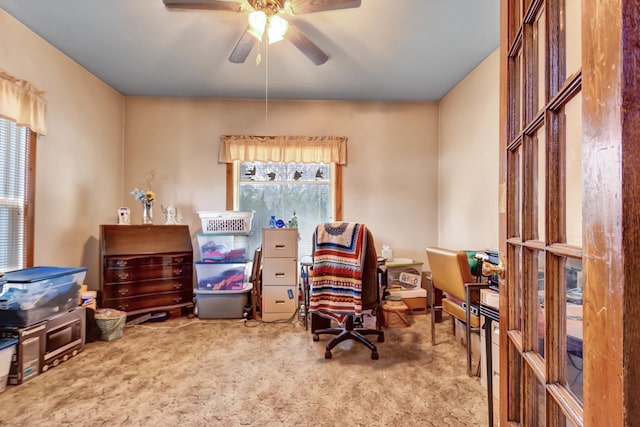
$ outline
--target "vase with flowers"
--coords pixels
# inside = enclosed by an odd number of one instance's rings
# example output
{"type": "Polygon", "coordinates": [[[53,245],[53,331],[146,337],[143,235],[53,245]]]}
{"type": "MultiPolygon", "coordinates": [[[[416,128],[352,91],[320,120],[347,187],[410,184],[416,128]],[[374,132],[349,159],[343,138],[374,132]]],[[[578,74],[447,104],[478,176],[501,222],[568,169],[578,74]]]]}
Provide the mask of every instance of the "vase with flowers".
{"type": "Polygon", "coordinates": [[[130,193],[137,199],[141,201],[143,209],[143,224],[153,224],[153,206],[155,199],[155,193],[150,190],[141,190],[136,188],[130,193]]]}

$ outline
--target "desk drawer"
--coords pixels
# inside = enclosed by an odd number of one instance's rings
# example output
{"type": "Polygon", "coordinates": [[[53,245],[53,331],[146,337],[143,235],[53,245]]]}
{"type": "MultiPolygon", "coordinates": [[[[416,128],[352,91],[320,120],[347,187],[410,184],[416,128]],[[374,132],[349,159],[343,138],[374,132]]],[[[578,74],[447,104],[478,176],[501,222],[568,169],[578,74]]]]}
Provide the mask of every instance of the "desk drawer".
{"type": "Polygon", "coordinates": [[[262,282],[263,286],[273,286],[284,285],[295,286],[297,283],[297,258],[272,258],[263,260],[262,275],[262,282]]]}
{"type": "Polygon", "coordinates": [[[290,258],[292,257],[297,259],[297,253],[298,229],[263,229],[263,239],[262,246],[263,258],[282,257],[290,258]]]}
{"type": "Polygon", "coordinates": [[[153,280],[141,282],[128,282],[117,284],[106,284],[103,288],[103,298],[108,299],[114,299],[141,295],[145,295],[166,292],[174,292],[192,288],[192,283],[187,283],[187,280],[179,278],[169,279],[153,280]]]}
{"type": "Polygon", "coordinates": [[[188,254],[165,254],[167,255],[141,256],[122,256],[105,258],[105,269],[132,267],[149,266],[155,265],[156,266],[165,265],[163,266],[187,263],[192,263],[192,256],[188,254]]]}
{"type": "Polygon", "coordinates": [[[161,293],[150,295],[135,296],[131,297],[112,299],[103,299],[103,305],[108,308],[114,308],[123,311],[128,312],[145,309],[150,309],[155,307],[176,305],[178,304],[193,303],[192,289],[185,291],[161,293]]]}
{"type": "Polygon", "coordinates": [[[119,283],[132,281],[156,279],[161,279],[191,276],[192,268],[191,264],[176,264],[174,265],[152,266],[146,266],[126,268],[120,268],[108,269],[104,271],[104,278],[105,284],[112,283],[119,283]]]}
{"type": "Polygon", "coordinates": [[[262,293],[262,307],[263,313],[289,313],[293,314],[297,308],[297,302],[295,288],[292,286],[272,286],[263,288],[262,293]]]}

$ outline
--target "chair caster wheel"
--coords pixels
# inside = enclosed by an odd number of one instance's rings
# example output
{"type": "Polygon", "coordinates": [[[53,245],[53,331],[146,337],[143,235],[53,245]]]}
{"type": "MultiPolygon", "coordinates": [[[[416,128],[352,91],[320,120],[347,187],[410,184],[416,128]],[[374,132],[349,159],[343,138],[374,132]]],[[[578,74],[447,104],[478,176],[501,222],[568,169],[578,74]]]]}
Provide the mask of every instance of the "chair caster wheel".
{"type": "Polygon", "coordinates": [[[325,353],[325,359],[332,359],[332,356],[331,351],[327,350],[325,353]]]}
{"type": "Polygon", "coordinates": [[[379,359],[379,355],[378,355],[377,351],[373,351],[375,352],[372,352],[371,357],[372,360],[377,360],[379,359]]]}
{"type": "Polygon", "coordinates": [[[377,341],[381,343],[384,343],[384,337],[382,334],[380,337],[379,335],[377,341]]]}
{"type": "Polygon", "coordinates": [[[315,333],[312,337],[314,342],[318,342],[319,340],[319,336],[316,334],[315,333]]]}

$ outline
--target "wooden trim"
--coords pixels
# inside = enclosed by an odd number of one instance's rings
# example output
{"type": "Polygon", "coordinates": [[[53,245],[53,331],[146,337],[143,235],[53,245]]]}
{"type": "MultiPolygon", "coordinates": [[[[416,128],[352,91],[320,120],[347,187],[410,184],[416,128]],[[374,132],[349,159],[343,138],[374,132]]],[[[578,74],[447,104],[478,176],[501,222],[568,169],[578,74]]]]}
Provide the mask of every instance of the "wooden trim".
{"type": "Polygon", "coordinates": [[[233,210],[233,196],[234,190],[233,163],[226,163],[226,210],[233,210]]]}
{"type": "Polygon", "coordinates": [[[535,376],[538,381],[544,384],[546,379],[545,372],[545,360],[537,352],[531,351],[527,351],[523,353],[523,358],[527,361],[527,365],[535,376]]]}
{"type": "Polygon", "coordinates": [[[575,425],[584,425],[583,414],[583,409],[576,403],[576,399],[573,396],[565,387],[560,384],[551,384],[547,386],[547,390],[552,397],[561,407],[565,408],[565,414],[571,421],[575,425]]]}
{"type": "Polygon", "coordinates": [[[512,344],[516,347],[519,353],[522,353],[523,351],[522,339],[522,335],[521,331],[517,330],[513,329],[515,330],[510,330],[506,333],[510,339],[512,344]]]}
{"type": "Polygon", "coordinates": [[[549,252],[559,256],[562,256],[570,258],[581,259],[582,257],[582,249],[571,245],[555,243],[548,246],[547,249],[549,252]]]}
{"type": "Polygon", "coordinates": [[[640,365],[637,361],[637,349],[640,345],[640,256],[638,213],[640,209],[640,184],[637,172],[640,168],[640,105],[638,101],[640,65],[637,41],[640,37],[638,2],[618,0],[603,0],[596,2],[583,1],[582,39],[583,143],[583,239],[584,299],[584,342],[588,345],[584,360],[584,425],[635,425],[640,418],[640,365]]]}
{"type": "Polygon", "coordinates": [[[342,221],[344,217],[343,216],[343,165],[336,164],[335,169],[336,174],[335,179],[335,199],[336,221],[342,221]]]}
{"type": "Polygon", "coordinates": [[[576,94],[580,93],[582,86],[582,72],[578,71],[571,76],[567,81],[564,86],[561,87],[559,91],[551,100],[548,105],[548,109],[552,111],[557,111],[563,108],[576,94]]]}
{"type": "Polygon", "coordinates": [[[546,247],[543,241],[537,240],[529,240],[525,242],[523,242],[522,246],[533,250],[544,251],[546,247]]]}
{"type": "Polygon", "coordinates": [[[28,164],[26,170],[26,176],[27,202],[25,208],[25,267],[33,267],[35,255],[34,253],[35,239],[35,197],[36,175],[36,161],[37,139],[37,134],[33,131],[29,129],[28,143],[28,164]]]}

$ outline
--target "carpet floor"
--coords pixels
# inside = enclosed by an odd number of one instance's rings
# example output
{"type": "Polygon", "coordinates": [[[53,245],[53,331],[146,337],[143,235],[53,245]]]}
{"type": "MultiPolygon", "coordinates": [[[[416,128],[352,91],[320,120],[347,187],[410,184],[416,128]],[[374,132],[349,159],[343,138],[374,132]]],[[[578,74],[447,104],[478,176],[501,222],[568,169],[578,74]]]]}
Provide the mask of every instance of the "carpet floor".
{"type": "Polygon", "coordinates": [[[0,395],[0,426],[323,426],[487,426],[486,392],[477,378],[466,376],[466,352],[452,335],[450,320],[437,325],[437,346],[430,345],[430,315],[413,315],[410,328],[385,329],[385,343],[377,343],[380,360],[371,360],[370,351],[359,343],[345,342],[334,349],[332,360],[324,360],[324,347],[330,338],[326,335],[314,343],[310,332],[295,320],[279,323],[233,320],[205,320],[182,318],[127,327],[121,339],[90,343],[75,357],[21,385],[9,386],[0,395]]]}

